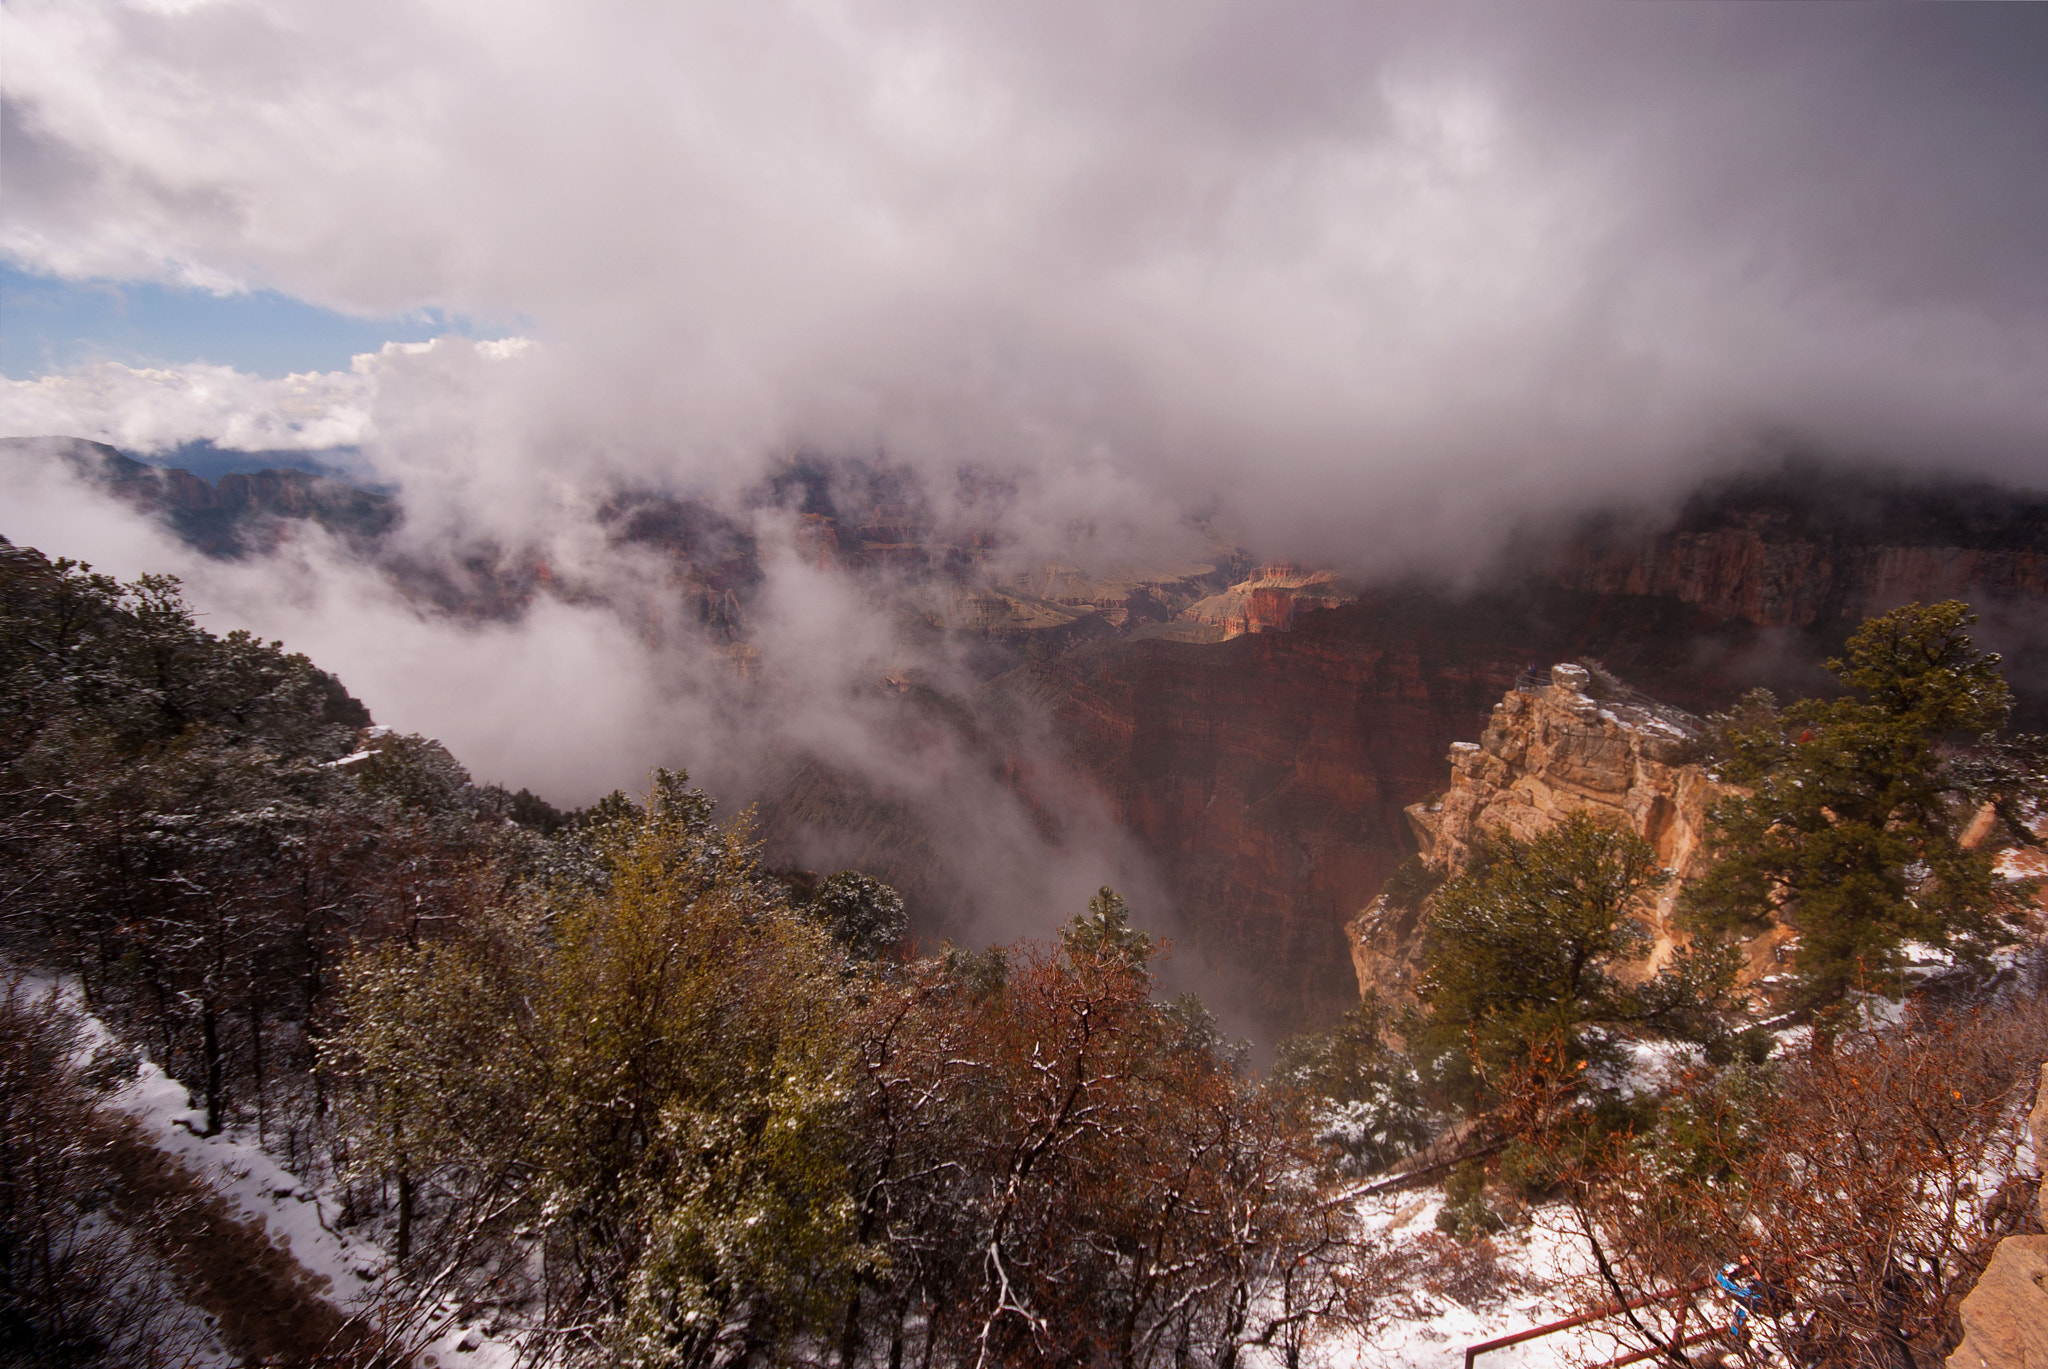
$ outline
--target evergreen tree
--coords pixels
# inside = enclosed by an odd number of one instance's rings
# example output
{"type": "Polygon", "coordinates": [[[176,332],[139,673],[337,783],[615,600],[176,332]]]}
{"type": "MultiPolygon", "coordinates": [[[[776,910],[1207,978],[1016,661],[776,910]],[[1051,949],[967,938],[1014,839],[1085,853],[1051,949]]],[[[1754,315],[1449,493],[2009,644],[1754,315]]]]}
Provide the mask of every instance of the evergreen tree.
{"type": "Polygon", "coordinates": [[[834,938],[854,960],[870,961],[891,953],[902,941],[909,927],[903,899],[895,890],[860,871],[847,870],[835,873],[822,881],[807,904],[807,911],[831,932],[834,938]]]}
{"type": "Polygon", "coordinates": [[[1638,900],[1669,880],[1647,842],[1633,832],[1576,812],[1526,843],[1507,836],[1480,847],[1470,866],[1438,890],[1429,918],[1419,994],[1427,1013],[1415,1036],[1419,1052],[1455,1096],[1470,1099],[1482,1080],[1524,1065],[1544,1042],[1562,1041],[1568,1068],[1601,1053],[1594,1029],[1696,1034],[1712,1028],[1712,1003],[1730,975],[1724,958],[1683,955],[1649,983],[1626,984],[1613,969],[1649,949],[1649,933],[1635,913],[1638,900]]]}
{"type": "Polygon", "coordinates": [[[1099,960],[1132,968],[1143,967],[1153,953],[1150,935],[1130,925],[1128,903],[1112,888],[1104,885],[1090,900],[1086,912],[1071,919],[1060,933],[1062,945],[1070,959],[1077,963],[1099,960]]]}
{"type": "Polygon", "coordinates": [[[1425,1105],[1414,1063],[1385,1042],[1392,1022],[1376,996],[1367,995],[1331,1032],[1296,1036],[1280,1043],[1272,1073],[1277,1083],[1301,1093],[1320,1110],[1319,1137],[1338,1153],[1337,1169],[1350,1174],[1376,1171],[1429,1142],[1438,1122],[1425,1105]]]}
{"type": "Polygon", "coordinates": [[[1708,933],[1755,935],[1776,914],[1792,924],[1799,936],[1792,968],[1800,1004],[1821,1007],[1857,987],[1896,988],[1903,943],[1914,941],[1951,949],[1967,960],[1979,957],[2016,903],[2015,890],[1995,875],[1989,853],[1962,849],[1959,834],[1979,803],[2001,783],[2000,767],[1974,764],[1957,744],[1976,740],[2003,725],[2011,704],[1996,655],[1977,650],[1966,631],[1977,621],[1964,604],[1950,601],[1930,606],[1910,605],[1865,623],[1847,641],[1847,659],[1827,663],[1849,692],[1838,698],[1805,700],[1781,710],[1766,693],[1755,693],[1723,721],[1721,774],[1751,792],[1721,802],[1711,813],[1717,863],[1685,892],[1685,906],[1692,925],[1708,933]]]}

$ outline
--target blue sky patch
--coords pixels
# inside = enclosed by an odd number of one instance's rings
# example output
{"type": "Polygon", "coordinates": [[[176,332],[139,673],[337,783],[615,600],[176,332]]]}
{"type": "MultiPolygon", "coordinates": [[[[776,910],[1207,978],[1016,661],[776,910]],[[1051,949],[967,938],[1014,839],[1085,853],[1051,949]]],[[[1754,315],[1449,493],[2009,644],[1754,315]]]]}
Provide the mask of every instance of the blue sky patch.
{"type": "Polygon", "coordinates": [[[72,281],[31,273],[0,261],[0,373],[22,380],[92,362],[112,360],[133,366],[212,362],[270,378],[295,372],[345,370],[354,354],[378,349],[387,341],[417,342],[448,334],[470,337],[498,335],[496,330],[478,331],[475,320],[430,309],[392,318],[362,318],[327,309],[269,290],[229,295],[146,282],[72,281]]]}

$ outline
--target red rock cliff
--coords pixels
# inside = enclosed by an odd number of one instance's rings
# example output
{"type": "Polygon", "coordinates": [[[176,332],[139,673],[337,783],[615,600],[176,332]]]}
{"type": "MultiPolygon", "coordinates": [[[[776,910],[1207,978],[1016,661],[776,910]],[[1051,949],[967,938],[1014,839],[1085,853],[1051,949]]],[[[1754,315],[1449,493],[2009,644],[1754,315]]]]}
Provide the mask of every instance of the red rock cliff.
{"type": "Polygon", "coordinates": [[[1071,759],[1109,796],[1124,824],[1154,854],[1181,909],[1180,948],[1246,988],[1240,1008],[1270,1037],[1326,1020],[1357,999],[1345,926],[1415,845],[1403,809],[1444,784],[1443,756],[1453,740],[1478,735],[1490,709],[1530,660],[1577,654],[1601,655],[1640,678],[1670,682],[1692,701],[1727,684],[1697,669],[1691,650],[1701,619],[1637,601],[1606,605],[1588,596],[1450,598],[1419,591],[1376,591],[1347,606],[1301,614],[1292,631],[1257,633],[1211,643],[1150,639],[1095,642],[1038,665],[1037,694],[1049,702],[1068,739],[1071,759]]]}
{"type": "Polygon", "coordinates": [[[1765,627],[1810,627],[1829,617],[1861,618],[1908,602],[1981,597],[2038,599],[2048,595],[2048,556],[2035,551],[1944,546],[1833,546],[1812,539],[1771,540],[1751,528],[1724,528],[1703,532],[1673,532],[1616,545],[1573,540],[1547,553],[1538,564],[1560,586],[1602,594],[1669,597],[1696,606],[1715,619],[1740,619],[1765,627]]]}

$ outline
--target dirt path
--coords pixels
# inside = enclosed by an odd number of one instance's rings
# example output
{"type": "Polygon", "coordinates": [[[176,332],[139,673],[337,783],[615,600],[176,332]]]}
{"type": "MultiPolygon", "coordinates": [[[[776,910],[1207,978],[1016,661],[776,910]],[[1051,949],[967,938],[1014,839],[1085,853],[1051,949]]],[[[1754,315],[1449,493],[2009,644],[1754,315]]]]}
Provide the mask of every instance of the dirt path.
{"type": "Polygon", "coordinates": [[[102,1115],[106,1164],[119,1181],[112,1207],[124,1224],[144,1239],[174,1274],[186,1299],[212,1316],[222,1341],[248,1362],[269,1366],[345,1366],[349,1369],[386,1369],[402,1362],[379,1352],[372,1336],[325,1299],[327,1279],[310,1274],[289,1253],[272,1242],[261,1219],[242,1219],[206,1182],[152,1144],[132,1120],[102,1115]]]}

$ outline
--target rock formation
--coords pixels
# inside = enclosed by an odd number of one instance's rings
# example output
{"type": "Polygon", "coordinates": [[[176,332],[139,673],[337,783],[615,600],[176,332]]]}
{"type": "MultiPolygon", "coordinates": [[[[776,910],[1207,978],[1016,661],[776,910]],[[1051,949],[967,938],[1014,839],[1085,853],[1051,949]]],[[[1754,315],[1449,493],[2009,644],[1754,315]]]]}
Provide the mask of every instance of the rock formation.
{"type": "Polygon", "coordinates": [[[1184,609],[1179,615],[1176,636],[1184,640],[1220,641],[1251,633],[1288,631],[1303,611],[1339,607],[1356,599],[1356,593],[1344,587],[1333,571],[1307,570],[1291,565],[1263,565],[1245,579],[1184,609]]]}
{"type": "Polygon", "coordinates": [[[1528,660],[1594,655],[1696,707],[1732,698],[1737,682],[1699,668],[1697,648],[1706,627],[1692,610],[1637,600],[1609,606],[1557,590],[1458,597],[1419,587],[1364,589],[1353,603],[1300,613],[1290,629],[1204,643],[1163,635],[1107,638],[1031,663],[1030,693],[1054,713],[1072,762],[1106,794],[1122,824],[1153,856],[1180,913],[1177,956],[1198,957],[1245,992],[1239,1008],[1263,1039],[1326,1023],[1356,1000],[1357,984],[1344,927],[1415,846],[1405,807],[1445,784],[1442,758],[1453,740],[1478,735],[1491,709],[1528,660]]]}
{"type": "MultiPolygon", "coordinates": [[[[1647,839],[1674,878],[1645,912],[1653,940],[1647,956],[1624,970],[1629,977],[1654,974],[1684,939],[1672,917],[1683,882],[1704,870],[1707,812],[1714,802],[1733,791],[1693,760],[1703,728],[1697,719],[1574,664],[1559,664],[1546,674],[1526,673],[1495,708],[1479,741],[1452,743],[1450,788],[1440,796],[1405,808],[1423,860],[1439,877],[1455,874],[1468,863],[1474,844],[1500,834],[1526,841],[1573,812],[1605,814],[1647,839]]],[[[1396,1001],[1410,994],[1421,942],[1419,907],[1398,905],[1382,894],[1346,927],[1361,991],[1396,1001]]],[[[1768,977],[1790,932],[1777,926],[1745,945],[1744,979],[1753,982],[1768,977]]]]}
{"type": "Polygon", "coordinates": [[[1856,620],[1910,602],[1965,597],[1988,611],[1999,601],[2035,600],[2048,591],[2048,497],[1952,477],[1852,469],[1792,458],[1777,466],[1726,477],[1699,487],[1672,520],[1633,523],[1618,514],[1596,516],[1563,536],[1535,540],[1522,551],[1523,564],[1565,586],[1602,593],[1666,597],[1695,605],[1716,619],[1741,619],[1765,627],[1811,628],[1832,620],[1856,620]]]}
{"type": "MultiPolygon", "coordinates": [[[[2048,1364],[2048,1235],[2011,1235],[2000,1242],[1978,1283],[1961,1304],[1960,1314],[1965,1336],[1946,1361],[1948,1369],[2041,1369],[2048,1364]]],[[[2048,1064],[2044,1064],[2029,1126],[2037,1168],[2048,1153],[2048,1064]]],[[[2040,1188],[2037,1201],[2039,1225],[2048,1229],[2048,1183],[2040,1188]]]]}
{"type": "Polygon", "coordinates": [[[0,437],[0,457],[27,462],[64,462],[85,479],[135,509],[162,518],[182,539],[211,556],[233,557],[276,545],[292,522],[309,521],[345,539],[367,544],[391,529],[399,519],[398,505],[390,497],[299,469],[269,469],[248,473],[227,473],[212,483],[183,469],[156,467],[136,460],[105,444],[64,437],[0,437]]]}

